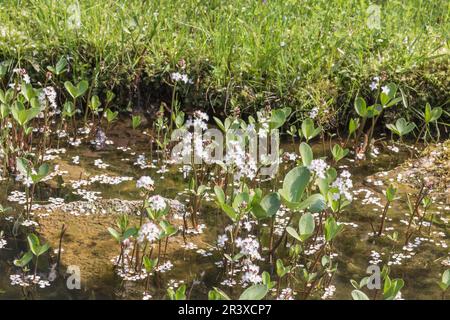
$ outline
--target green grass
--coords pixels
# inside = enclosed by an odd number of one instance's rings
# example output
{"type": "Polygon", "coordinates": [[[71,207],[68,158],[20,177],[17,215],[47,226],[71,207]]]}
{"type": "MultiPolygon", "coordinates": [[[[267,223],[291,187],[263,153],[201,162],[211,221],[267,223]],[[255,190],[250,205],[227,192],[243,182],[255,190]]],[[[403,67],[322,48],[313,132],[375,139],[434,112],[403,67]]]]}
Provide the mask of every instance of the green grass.
{"type": "Polygon", "coordinates": [[[171,96],[167,83],[181,58],[186,61],[186,71],[195,82],[183,90],[180,97],[183,107],[211,109],[217,114],[235,107],[250,112],[265,106],[290,106],[300,111],[307,111],[317,105],[342,117],[352,110],[353,100],[358,93],[367,97],[370,93],[368,86],[373,76],[380,75],[388,81],[396,82],[403,90],[410,105],[420,108],[428,101],[434,106],[448,107],[448,56],[449,4],[447,0],[376,1],[381,7],[381,30],[372,30],[367,27],[369,1],[357,0],[276,1],[268,0],[266,4],[257,0],[164,0],[160,1],[86,0],[80,1],[81,27],[75,30],[68,27],[70,12],[68,8],[75,0],[37,0],[19,1],[5,0],[0,3],[0,60],[12,59],[16,64],[27,68],[35,80],[43,80],[46,66],[55,63],[62,54],[70,57],[71,72],[69,78],[88,78],[100,94],[108,87],[118,93],[120,108],[131,102],[145,105],[171,96]]]}

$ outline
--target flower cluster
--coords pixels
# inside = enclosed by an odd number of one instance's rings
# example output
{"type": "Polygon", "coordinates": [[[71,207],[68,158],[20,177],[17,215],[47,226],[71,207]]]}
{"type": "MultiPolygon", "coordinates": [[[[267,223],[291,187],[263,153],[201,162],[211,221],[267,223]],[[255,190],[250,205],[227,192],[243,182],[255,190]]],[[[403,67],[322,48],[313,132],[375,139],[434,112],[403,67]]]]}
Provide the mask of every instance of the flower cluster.
{"type": "Polygon", "coordinates": [[[193,82],[188,76],[187,74],[182,74],[178,72],[175,72],[171,74],[171,79],[175,82],[180,82],[180,81],[186,84],[192,84],[193,82]]]}
{"type": "Polygon", "coordinates": [[[149,221],[147,222],[141,226],[140,231],[139,229],[137,240],[141,243],[142,243],[146,240],[150,242],[152,242],[158,239],[160,234],[160,230],[159,229],[153,222],[149,221]]]}
{"type": "Polygon", "coordinates": [[[350,191],[353,188],[353,184],[351,178],[350,179],[351,175],[347,170],[344,170],[336,180],[332,183],[332,187],[338,188],[339,192],[333,195],[334,199],[334,200],[338,200],[341,196],[344,196],[348,201],[352,201],[353,197],[350,191]]]}
{"type": "Polygon", "coordinates": [[[236,247],[240,248],[240,253],[248,257],[253,260],[260,260],[261,258],[259,251],[259,249],[260,245],[258,241],[252,237],[248,237],[243,239],[239,237],[239,238],[236,239],[236,247]]]}
{"type": "Polygon", "coordinates": [[[154,186],[154,182],[152,178],[148,176],[143,176],[137,181],[136,186],[137,188],[142,189],[140,188],[145,189],[150,191],[153,190],[154,186]]]}
{"type": "Polygon", "coordinates": [[[158,211],[162,211],[166,209],[167,205],[166,200],[162,197],[158,195],[156,195],[149,198],[148,201],[150,209],[157,212],[158,211]]]}
{"type": "Polygon", "coordinates": [[[322,179],[325,178],[326,171],[329,167],[329,165],[322,159],[314,159],[308,167],[309,170],[315,173],[317,177],[322,178],[322,179]]]}

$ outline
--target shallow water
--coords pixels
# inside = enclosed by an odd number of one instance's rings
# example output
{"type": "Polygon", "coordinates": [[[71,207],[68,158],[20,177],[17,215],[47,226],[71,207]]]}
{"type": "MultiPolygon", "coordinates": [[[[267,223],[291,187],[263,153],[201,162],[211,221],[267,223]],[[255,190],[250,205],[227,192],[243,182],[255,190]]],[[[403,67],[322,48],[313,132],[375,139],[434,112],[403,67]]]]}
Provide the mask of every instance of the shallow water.
{"type": "MultiPolygon", "coordinates": [[[[114,225],[115,216],[107,215],[74,217],[54,216],[50,213],[49,217],[40,217],[37,232],[47,237],[53,248],[57,248],[58,233],[62,223],[72,222],[62,243],[62,274],[69,261],[78,261],[89,266],[88,271],[82,270],[82,290],[68,290],[64,277],[60,277],[48,288],[34,290],[32,298],[40,299],[107,299],[142,298],[143,286],[121,280],[114,273],[110,259],[118,254],[118,247],[111,239],[105,228],[114,225]],[[85,230],[91,230],[93,225],[98,226],[91,232],[85,230]]],[[[333,282],[336,287],[335,299],[350,299],[351,286],[350,279],[361,280],[370,261],[372,249],[379,252],[384,264],[388,261],[391,254],[404,252],[402,243],[395,244],[387,240],[369,240],[370,219],[377,225],[381,208],[375,205],[365,204],[361,201],[368,189],[374,196],[383,199],[382,191],[393,177],[386,175],[377,178],[376,173],[388,171],[403,163],[410,155],[409,151],[403,150],[398,153],[382,150],[377,158],[358,162],[346,159],[339,163],[339,168],[345,168],[352,173],[354,189],[361,191],[346,210],[340,222],[356,224],[347,226],[334,245],[337,251],[338,271],[333,282]],[[378,180],[384,182],[382,186],[372,183],[378,180]],[[370,183],[366,178],[375,175],[370,183]]],[[[168,172],[162,174],[157,161],[157,168],[142,169],[134,164],[139,154],[145,154],[148,161],[152,155],[156,159],[158,154],[150,155],[147,144],[141,140],[132,144],[129,151],[116,150],[118,146],[127,146],[124,142],[107,147],[107,151],[95,151],[87,146],[74,147],[66,146],[67,152],[53,161],[69,172],[61,178],[66,182],[89,176],[104,174],[111,176],[128,176],[134,179],[115,185],[92,184],[87,189],[100,192],[103,199],[116,198],[126,200],[139,200],[140,196],[135,187],[136,179],[143,175],[154,177],[156,187],[155,194],[184,202],[187,183],[175,167],[167,166],[168,172]],[[93,165],[97,158],[110,166],[104,170],[93,165]],[[73,156],[80,156],[80,165],[71,164],[73,156]]],[[[218,211],[212,201],[205,201],[201,211],[201,222],[207,226],[203,235],[189,238],[198,248],[193,250],[186,250],[176,241],[171,246],[168,257],[174,266],[172,270],[161,275],[152,286],[152,298],[164,298],[166,284],[171,280],[183,280],[191,286],[193,280],[197,282],[190,293],[191,299],[205,299],[210,288],[219,284],[224,272],[213,263],[221,259],[213,251],[211,256],[203,256],[196,251],[202,249],[208,251],[228,222],[226,216],[218,211]]],[[[401,295],[406,299],[429,299],[442,297],[438,285],[439,275],[444,269],[439,262],[448,257],[448,233],[446,223],[433,224],[431,237],[424,237],[433,241],[426,240],[413,250],[414,256],[392,267],[391,277],[402,277],[406,283],[401,295]]],[[[0,293],[0,299],[19,299],[25,297],[20,286],[11,286],[9,276],[17,272],[11,262],[27,245],[8,238],[8,249],[0,249],[0,293]]],[[[50,187],[38,189],[38,203],[44,204],[49,196],[64,198],[65,202],[79,200],[80,196],[72,194],[70,187],[59,187],[53,182],[50,187]]],[[[388,214],[387,228],[403,233],[406,226],[400,222],[408,211],[407,203],[403,199],[394,203],[388,214]]],[[[12,190],[21,190],[12,181],[1,183],[0,204],[11,206],[6,199],[12,190]]],[[[439,197],[430,211],[436,210],[445,217],[449,217],[448,205],[439,197]]],[[[320,143],[313,146],[316,155],[328,155],[320,143]]],[[[286,151],[296,151],[298,144],[285,143],[281,146],[286,151]]],[[[0,229],[12,227],[0,219],[0,229]]],[[[239,293],[241,288],[234,288],[231,292],[239,293]]],[[[40,266],[40,270],[45,270],[45,266],[40,266]]],[[[263,270],[271,270],[269,266],[263,270]]]]}

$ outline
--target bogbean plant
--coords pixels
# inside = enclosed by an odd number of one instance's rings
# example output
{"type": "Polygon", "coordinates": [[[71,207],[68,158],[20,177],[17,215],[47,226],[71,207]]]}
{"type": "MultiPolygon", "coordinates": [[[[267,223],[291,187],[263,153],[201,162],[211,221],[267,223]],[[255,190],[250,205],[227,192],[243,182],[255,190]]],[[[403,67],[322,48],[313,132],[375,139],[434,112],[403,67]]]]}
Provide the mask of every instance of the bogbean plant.
{"type": "Polygon", "coordinates": [[[45,280],[41,280],[41,278],[38,274],[39,258],[46,253],[50,248],[49,243],[41,244],[40,238],[31,232],[27,237],[28,251],[19,258],[14,261],[14,265],[20,269],[21,273],[13,276],[15,282],[20,283],[22,288],[22,292],[25,297],[32,297],[33,291],[38,286],[42,288],[50,285],[49,281],[45,280]],[[33,266],[32,269],[29,268],[30,264],[34,264],[34,268],[33,266]]]}
{"type": "Polygon", "coordinates": [[[148,177],[142,177],[137,183],[137,187],[141,189],[143,198],[142,206],[139,211],[139,224],[131,227],[128,215],[123,215],[118,218],[117,223],[118,229],[108,228],[109,232],[120,246],[120,253],[114,264],[117,272],[120,276],[127,279],[133,276],[135,280],[140,279],[145,279],[145,294],[149,291],[151,279],[151,275],[158,272],[158,267],[162,261],[167,260],[166,253],[170,237],[174,236],[179,229],[169,222],[168,215],[170,208],[169,203],[159,195],[150,196],[153,186],[153,181],[148,177]]]}
{"type": "MultiPolygon", "coordinates": [[[[404,287],[404,281],[401,279],[391,279],[389,275],[390,271],[390,268],[386,266],[383,266],[380,276],[380,287],[378,290],[375,286],[371,289],[372,293],[372,300],[375,300],[380,297],[381,299],[388,300],[392,300],[401,298],[400,290],[404,287]]],[[[359,283],[355,280],[351,280],[351,284],[356,289],[351,292],[352,300],[370,300],[369,296],[363,291],[362,292],[363,288],[368,287],[369,282],[374,281],[369,277],[364,277],[359,283]]]]}
{"type": "Polygon", "coordinates": [[[442,291],[442,297],[443,301],[445,299],[445,295],[447,290],[450,285],[450,269],[448,269],[443,272],[442,277],[439,283],[438,284],[442,291]]]}
{"type": "MultiPolygon", "coordinates": [[[[302,141],[299,147],[300,160],[282,179],[282,185],[278,187],[279,173],[270,176],[266,184],[256,178],[262,168],[275,159],[259,159],[249,163],[245,150],[248,146],[252,131],[268,135],[284,126],[291,114],[291,108],[260,110],[255,120],[251,115],[246,122],[237,114],[222,120],[213,118],[226,137],[227,155],[224,159],[214,160],[207,151],[216,145],[216,140],[196,135],[195,129],[206,130],[209,118],[205,113],[197,112],[187,122],[176,97],[176,84],[170,109],[171,117],[164,117],[167,108],[163,103],[153,124],[152,140],[165,157],[173,130],[181,128],[182,139],[188,147],[181,151],[181,156],[189,160],[183,163],[183,171],[189,183],[191,227],[195,229],[199,226],[198,214],[211,177],[215,178],[213,188],[217,205],[231,221],[218,241],[227,282],[233,284],[241,274],[241,283],[249,288],[239,295],[240,299],[262,299],[273,289],[277,297],[288,295],[288,289],[295,287],[304,299],[323,293],[329,294],[332,279],[336,269],[334,241],[343,228],[339,222],[343,211],[351,202],[350,190],[352,186],[349,173],[345,171],[339,173],[320,158],[315,158],[309,142],[321,134],[324,142],[323,128],[309,118],[304,119],[299,129],[292,125],[287,132],[293,138],[297,133],[302,141]],[[279,224],[276,217],[281,210],[288,214],[287,224],[279,224]],[[269,263],[268,269],[259,275],[261,260],[269,263]]],[[[53,87],[33,88],[22,69],[14,72],[14,80],[8,89],[0,90],[1,143],[3,174],[13,171],[21,175],[26,191],[25,217],[31,213],[36,186],[48,176],[50,168],[43,160],[47,148],[51,146],[49,126],[59,119],[59,129],[72,127],[73,141],[77,139],[78,125],[77,112],[85,106],[84,127],[91,114],[93,132],[106,119],[106,133],[119,114],[108,107],[115,95],[109,90],[103,109],[100,97],[92,94],[92,88],[85,79],[78,82],[65,81],[64,86],[71,98],[63,104],[62,113],[57,109],[56,92],[53,87]],[[37,145],[38,156],[33,156],[33,147],[37,145]],[[44,139],[34,139],[37,134],[43,134],[44,139]]],[[[143,203],[139,213],[139,222],[135,227],[125,214],[117,220],[117,229],[107,228],[120,247],[120,253],[115,262],[116,272],[124,278],[135,277],[145,280],[145,293],[150,290],[151,274],[158,274],[158,268],[165,259],[169,240],[179,229],[168,221],[170,207],[167,201],[159,196],[151,196],[153,181],[148,177],[142,177],[137,185],[142,191],[143,203]]],[[[356,98],[355,109],[360,118],[350,119],[348,136],[346,144],[335,144],[331,149],[333,164],[336,165],[350,153],[346,146],[352,137],[355,145],[359,145],[361,137],[365,136],[365,147],[372,142],[375,127],[384,110],[397,104],[402,98],[396,97],[397,87],[389,83],[382,89],[373,105],[368,106],[363,98],[356,98]]],[[[414,204],[408,196],[410,219],[405,236],[407,244],[414,231],[412,230],[415,216],[422,222],[431,203],[427,188],[423,187],[414,204]],[[420,217],[419,204],[424,207],[420,217]]],[[[30,250],[15,263],[26,271],[30,261],[35,257],[34,274],[36,278],[39,257],[49,249],[48,245],[41,245],[37,237],[30,233],[28,240],[30,250]]],[[[423,116],[425,125],[419,135],[426,141],[431,136],[430,125],[436,124],[442,113],[440,108],[432,108],[427,104],[423,116]]],[[[401,279],[390,280],[387,270],[383,270],[384,287],[383,298],[394,299],[403,285],[401,279]]],[[[395,123],[386,126],[401,139],[416,128],[415,124],[400,117],[395,123]]],[[[61,59],[56,66],[48,68],[52,75],[46,78],[54,85],[60,84],[68,62],[61,59]]],[[[386,191],[386,203],[376,235],[382,235],[389,205],[395,200],[396,189],[391,185],[386,191]]],[[[167,294],[170,299],[181,300],[189,297],[185,284],[176,290],[168,289],[167,294]]],[[[208,294],[209,299],[230,299],[229,295],[217,287],[208,294]]],[[[351,293],[354,299],[366,299],[360,285],[351,293]]],[[[141,125],[141,117],[134,115],[131,124],[134,131],[141,125]]],[[[440,284],[444,292],[448,285],[448,272],[440,284]]],[[[185,214],[182,229],[186,243],[187,220],[185,214]]]]}
{"type": "MultiPolygon", "coordinates": [[[[370,149],[373,144],[373,136],[376,125],[385,110],[394,106],[401,101],[407,106],[402,93],[402,97],[397,97],[397,87],[394,83],[390,83],[380,88],[379,80],[376,78],[372,84],[373,89],[377,89],[377,93],[375,101],[373,105],[368,106],[365,99],[361,97],[355,98],[354,108],[359,118],[350,118],[348,125],[348,134],[346,144],[352,139],[358,153],[361,155],[370,149]],[[360,140],[364,137],[363,141],[360,140]]],[[[423,123],[416,139],[416,145],[421,138],[426,144],[430,140],[434,141],[439,140],[440,134],[439,126],[438,122],[443,112],[441,107],[432,108],[429,103],[426,103],[423,113],[413,108],[418,117],[423,123]],[[437,136],[435,140],[431,132],[431,125],[434,124],[437,136]]],[[[403,141],[403,137],[413,132],[417,127],[416,123],[402,117],[397,119],[394,123],[389,123],[385,125],[391,131],[391,139],[395,134],[399,137],[401,144],[403,141]]],[[[446,123],[439,123],[443,125],[448,126],[446,123]]]]}
{"type": "Polygon", "coordinates": [[[49,175],[50,171],[50,166],[45,162],[36,169],[35,169],[30,161],[24,158],[17,158],[17,171],[19,174],[25,188],[26,198],[25,211],[25,215],[27,219],[28,219],[31,212],[35,193],[36,188],[37,184],[41,182],[49,175]]]}
{"type": "MultiPolygon", "coordinates": [[[[227,215],[232,223],[225,228],[226,233],[219,237],[218,243],[223,255],[224,273],[227,277],[229,283],[233,283],[242,272],[242,283],[262,282],[266,287],[266,293],[275,286],[275,282],[270,280],[270,273],[264,272],[262,277],[258,275],[258,261],[265,260],[275,269],[278,277],[276,292],[279,296],[282,284],[286,290],[295,285],[300,290],[302,297],[306,299],[322,291],[329,286],[337,265],[334,261],[333,242],[338,234],[342,231],[343,226],[338,223],[342,212],[352,199],[349,192],[351,185],[348,172],[337,173],[336,169],[328,166],[323,159],[315,159],[311,148],[306,142],[302,142],[299,149],[302,160],[285,175],[281,188],[276,189],[276,183],[272,181],[269,185],[257,185],[250,179],[242,177],[238,181],[238,185],[232,188],[224,184],[214,186],[217,206],[227,215]],[[279,210],[286,210],[289,215],[287,225],[276,226],[276,217],[279,210]],[[275,228],[282,228],[278,236],[274,231],[275,228]],[[265,251],[261,250],[261,246],[269,248],[265,251]]],[[[226,299],[227,295],[217,288],[210,292],[211,299],[226,299]]],[[[319,132],[318,128],[311,130],[303,130],[302,134],[306,141],[319,132]]],[[[348,152],[335,147],[335,161],[342,159],[348,152]]]]}
{"type": "Polygon", "coordinates": [[[428,102],[425,106],[425,109],[423,113],[421,113],[425,126],[423,126],[417,137],[417,139],[416,144],[421,137],[426,144],[428,140],[429,137],[432,141],[434,139],[432,133],[431,135],[430,127],[432,123],[433,125],[434,123],[437,134],[437,139],[435,140],[439,140],[440,134],[439,126],[437,121],[439,120],[443,112],[442,108],[438,107],[432,108],[428,102]],[[423,132],[423,137],[422,135],[423,132]]]}
{"type": "MultiPolygon", "coordinates": [[[[5,178],[13,174],[25,190],[24,210],[17,210],[17,218],[11,233],[16,237],[21,233],[19,228],[26,220],[30,219],[39,185],[50,178],[51,169],[45,158],[48,149],[59,146],[61,137],[72,136],[74,143],[81,126],[78,122],[77,114],[85,107],[84,118],[84,128],[91,126],[90,132],[95,132],[97,126],[101,125],[102,114],[106,119],[108,127],[112,121],[117,119],[118,113],[110,111],[109,106],[115,95],[110,91],[107,92],[103,110],[102,103],[97,95],[91,95],[93,89],[85,79],[75,83],[66,78],[68,67],[67,59],[63,57],[53,66],[48,66],[44,82],[33,83],[25,69],[13,68],[10,62],[0,63],[0,172],[5,178]],[[51,134],[57,134],[57,145],[55,146],[51,134]],[[86,122],[91,114],[91,124],[86,122]]],[[[23,282],[34,285],[47,286],[37,275],[39,258],[49,249],[48,245],[41,245],[37,236],[31,233],[27,237],[30,250],[14,263],[24,271],[16,279],[17,283],[23,282]],[[34,272],[31,279],[27,274],[29,263],[34,259],[34,272]]],[[[169,225],[163,223],[162,229],[165,233],[161,239],[173,232],[169,225]]],[[[2,240],[4,235],[2,231],[2,240]]]]}
{"type": "Polygon", "coordinates": [[[377,92],[374,104],[368,106],[366,100],[361,97],[355,99],[354,107],[359,119],[350,119],[348,127],[348,137],[347,141],[350,141],[350,136],[354,135],[353,143],[357,148],[359,154],[362,154],[369,150],[372,143],[373,134],[377,124],[384,111],[392,107],[402,100],[402,98],[397,96],[397,87],[394,83],[390,83],[380,88],[379,84],[376,83],[377,92]],[[363,142],[360,141],[363,136],[364,138],[363,142]]]}

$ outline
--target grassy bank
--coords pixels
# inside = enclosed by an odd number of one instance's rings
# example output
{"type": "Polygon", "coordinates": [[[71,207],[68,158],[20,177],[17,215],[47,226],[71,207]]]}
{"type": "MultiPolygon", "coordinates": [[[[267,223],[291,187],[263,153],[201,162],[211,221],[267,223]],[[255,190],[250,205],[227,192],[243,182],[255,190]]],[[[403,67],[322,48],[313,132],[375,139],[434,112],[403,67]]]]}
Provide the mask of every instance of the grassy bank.
{"type": "Polygon", "coordinates": [[[344,117],[353,110],[353,100],[357,95],[370,96],[369,84],[374,76],[397,83],[411,106],[422,109],[426,100],[435,106],[448,107],[448,54],[449,6],[447,0],[377,1],[381,9],[380,30],[367,27],[369,1],[357,0],[276,1],[238,0],[183,0],[145,1],[85,0],[77,2],[72,0],[49,0],[19,1],[5,0],[0,3],[0,60],[12,60],[11,69],[17,66],[27,68],[34,82],[45,78],[46,66],[55,64],[63,54],[69,58],[70,71],[64,77],[78,80],[86,77],[99,94],[110,88],[117,93],[120,108],[135,104],[145,108],[150,104],[170,99],[170,74],[177,71],[188,74],[193,83],[183,86],[179,98],[184,108],[203,108],[217,114],[235,107],[250,112],[265,106],[288,106],[307,112],[318,105],[321,113],[334,114],[344,117]]]}

